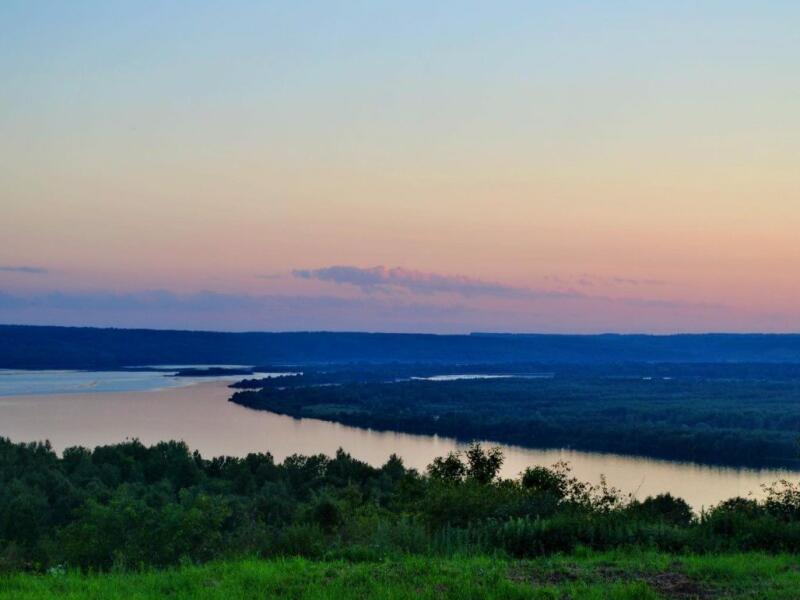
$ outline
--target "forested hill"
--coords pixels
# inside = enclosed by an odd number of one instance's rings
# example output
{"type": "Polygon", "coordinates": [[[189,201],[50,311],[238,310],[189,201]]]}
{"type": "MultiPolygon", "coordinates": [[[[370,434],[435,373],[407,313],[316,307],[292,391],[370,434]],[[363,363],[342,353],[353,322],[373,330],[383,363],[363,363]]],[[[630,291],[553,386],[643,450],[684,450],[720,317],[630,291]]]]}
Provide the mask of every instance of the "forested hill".
{"type": "Polygon", "coordinates": [[[0,368],[106,368],[135,365],[166,364],[264,364],[361,361],[382,362],[450,362],[475,363],[504,362],[577,363],[644,362],[800,362],[800,335],[720,334],[656,336],[648,335],[527,335],[493,334],[453,335],[311,332],[271,333],[258,332],[242,333],[194,331],[145,330],[0,325],[0,368]]]}

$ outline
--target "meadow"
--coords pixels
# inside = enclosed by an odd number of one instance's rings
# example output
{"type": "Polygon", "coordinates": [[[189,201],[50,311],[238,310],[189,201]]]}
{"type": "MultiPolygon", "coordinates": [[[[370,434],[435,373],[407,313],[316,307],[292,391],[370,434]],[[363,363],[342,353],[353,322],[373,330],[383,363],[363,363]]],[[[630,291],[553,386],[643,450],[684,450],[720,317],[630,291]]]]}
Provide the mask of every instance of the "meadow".
{"type": "Polygon", "coordinates": [[[766,600],[795,599],[800,588],[800,562],[796,556],[748,553],[717,556],[694,556],[653,553],[584,553],[531,560],[484,557],[431,558],[423,556],[408,556],[391,561],[369,562],[313,561],[297,558],[264,560],[252,559],[183,566],[160,570],[85,574],[56,570],[44,575],[20,574],[0,576],[0,600],[155,600],[160,598],[226,600],[281,598],[318,600],[378,598],[387,600],[436,599],[467,600],[471,599],[618,600],[761,598],[766,600]]]}

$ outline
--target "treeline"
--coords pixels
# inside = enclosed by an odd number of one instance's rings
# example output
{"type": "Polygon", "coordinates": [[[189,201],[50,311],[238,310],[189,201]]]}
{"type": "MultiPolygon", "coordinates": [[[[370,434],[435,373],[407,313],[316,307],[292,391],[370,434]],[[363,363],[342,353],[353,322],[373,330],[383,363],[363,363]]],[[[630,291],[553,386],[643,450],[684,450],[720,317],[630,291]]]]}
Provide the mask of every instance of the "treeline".
{"type": "Polygon", "coordinates": [[[291,456],[279,464],[268,454],[206,459],[189,451],[183,443],[165,442],[147,448],[137,441],[92,449],[70,448],[59,458],[47,444],[15,444],[0,438],[0,570],[44,570],[63,567],[91,569],[138,568],[243,556],[300,556],[331,559],[374,560],[411,553],[433,555],[493,554],[526,557],[573,551],[579,547],[597,549],[634,548],[697,552],[718,552],[734,550],[800,551],[800,488],[785,483],[772,488],[764,501],[735,498],[697,516],[683,500],[665,495],[640,501],[625,497],[604,485],[591,486],[574,479],[566,465],[532,466],[516,481],[497,477],[504,458],[498,450],[472,446],[466,453],[437,458],[423,475],[407,468],[394,455],[380,468],[372,467],[340,451],[334,456],[291,456]]]}
{"type": "Polygon", "coordinates": [[[376,363],[397,362],[467,363],[524,362],[591,364],[614,362],[745,362],[800,363],[800,335],[731,334],[677,335],[515,335],[493,334],[446,335],[337,332],[237,333],[227,332],[0,325],[0,368],[117,368],[126,366],[169,364],[240,364],[244,365],[337,363],[364,361],[376,363]]]}
{"type": "Polygon", "coordinates": [[[388,383],[417,378],[451,375],[499,375],[525,378],[594,379],[598,378],[619,379],[706,379],[766,382],[800,380],[800,363],[694,363],[672,362],[647,363],[637,362],[605,362],[594,364],[581,364],[533,362],[511,362],[443,363],[420,362],[400,363],[396,362],[384,363],[352,362],[336,364],[280,366],[272,365],[254,367],[251,372],[288,373],[283,377],[258,378],[254,377],[241,380],[230,387],[241,389],[252,389],[298,387],[323,384],[362,383],[388,383]]]}
{"type": "Polygon", "coordinates": [[[346,383],[338,385],[302,384],[304,378],[282,378],[270,381],[263,389],[236,392],[231,400],[248,407],[299,417],[319,418],[367,428],[449,436],[463,440],[485,439],[530,447],[558,447],[636,455],[722,465],[761,467],[799,467],[797,435],[800,431],[800,379],[672,377],[576,377],[559,375],[544,379],[515,378],[450,381],[401,381],[389,383],[346,383]]]}

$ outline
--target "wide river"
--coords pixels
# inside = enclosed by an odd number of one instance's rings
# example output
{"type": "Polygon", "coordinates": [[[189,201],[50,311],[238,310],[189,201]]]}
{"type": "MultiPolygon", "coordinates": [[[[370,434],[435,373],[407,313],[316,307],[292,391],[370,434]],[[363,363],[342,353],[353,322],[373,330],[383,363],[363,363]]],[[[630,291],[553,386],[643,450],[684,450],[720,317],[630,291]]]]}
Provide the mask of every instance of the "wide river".
{"type": "MultiPolygon", "coordinates": [[[[138,437],[145,445],[168,439],[182,439],[193,449],[199,450],[204,456],[225,455],[243,456],[251,452],[270,452],[278,461],[292,454],[334,453],[339,447],[372,465],[380,465],[393,453],[400,455],[407,466],[422,469],[434,458],[465,446],[449,438],[367,430],[311,419],[297,419],[262,411],[254,411],[227,401],[231,394],[227,380],[200,381],[175,378],[159,373],[101,373],[0,371],[0,435],[19,441],[49,440],[57,452],[74,445],[92,447],[138,437]]],[[[784,478],[800,480],[799,472],[723,468],[634,457],[567,450],[540,450],[501,445],[505,453],[504,476],[513,477],[529,465],[550,465],[558,461],[568,461],[578,479],[597,483],[602,473],[612,485],[639,498],[665,491],[684,498],[697,510],[737,495],[761,496],[760,485],[784,478]]]]}

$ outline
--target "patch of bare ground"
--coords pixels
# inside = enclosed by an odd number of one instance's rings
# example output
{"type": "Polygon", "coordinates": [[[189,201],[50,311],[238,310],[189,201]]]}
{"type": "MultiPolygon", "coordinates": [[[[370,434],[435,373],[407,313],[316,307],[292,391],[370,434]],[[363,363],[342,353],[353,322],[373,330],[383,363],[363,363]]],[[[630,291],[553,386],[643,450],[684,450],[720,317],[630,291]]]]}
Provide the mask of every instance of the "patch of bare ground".
{"type": "Polygon", "coordinates": [[[529,583],[533,585],[556,585],[568,582],[586,579],[587,572],[573,565],[555,569],[544,569],[538,568],[533,565],[521,564],[515,564],[508,570],[508,578],[517,583],[529,583]]]}
{"type": "Polygon", "coordinates": [[[509,579],[518,583],[528,583],[535,586],[555,585],[580,581],[588,583],[613,582],[644,582],[664,598],[671,600],[710,600],[719,597],[714,589],[703,583],[693,579],[683,572],[679,563],[673,563],[667,570],[649,572],[622,568],[612,565],[599,565],[594,568],[583,568],[573,565],[551,569],[546,569],[530,564],[519,563],[512,566],[508,572],[509,579]]]}
{"type": "Polygon", "coordinates": [[[702,583],[692,579],[684,573],[671,571],[665,571],[643,575],[640,579],[646,583],[662,596],[671,600],[709,600],[719,596],[715,592],[715,591],[702,583]]]}

